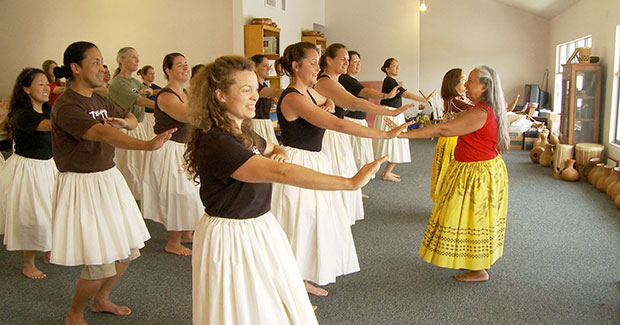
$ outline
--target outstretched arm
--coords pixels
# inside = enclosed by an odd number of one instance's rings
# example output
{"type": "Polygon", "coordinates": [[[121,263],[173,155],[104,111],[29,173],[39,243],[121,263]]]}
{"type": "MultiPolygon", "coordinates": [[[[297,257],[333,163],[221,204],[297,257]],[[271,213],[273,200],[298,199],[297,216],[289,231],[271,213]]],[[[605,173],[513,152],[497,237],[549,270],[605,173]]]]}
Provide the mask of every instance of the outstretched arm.
{"type": "Polygon", "coordinates": [[[339,83],[329,78],[322,78],[317,83],[314,88],[322,95],[333,100],[337,106],[348,108],[349,110],[362,111],[379,115],[396,116],[405,111],[410,107],[410,105],[406,105],[394,110],[387,109],[379,105],[374,104],[361,98],[356,97],[351,94],[339,83]]]}
{"type": "Polygon", "coordinates": [[[394,137],[408,127],[408,122],[396,129],[386,132],[372,128],[366,127],[344,119],[340,119],[316,106],[306,97],[296,93],[291,93],[282,100],[281,106],[282,112],[285,118],[290,121],[294,120],[299,117],[320,128],[329,129],[345,133],[362,137],[385,139],[394,137]]]}
{"type": "Polygon", "coordinates": [[[305,167],[289,163],[280,163],[258,155],[255,155],[249,159],[231,175],[235,179],[245,182],[252,183],[260,183],[273,182],[286,184],[304,188],[320,190],[356,190],[367,184],[373,175],[378,171],[380,164],[387,160],[387,155],[362,167],[355,176],[349,178],[345,178],[338,176],[324,174],[305,167]]]}
{"type": "Polygon", "coordinates": [[[440,123],[419,129],[410,130],[406,133],[399,134],[399,138],[405,138],[422,139],[442,136],[443,137],[459,136],[471,133],[483,127],[487,118],[487,112],[482,108],[475,108],[460,114],[454,119],[444,123],[440,123]]]}
{"type": "Polygon", "coordinates": [[[155,150],[161,148],[165,142],[169,140],[177,128],[170,129],[158,135],[150,141],[142,141],[127,135],[117,129],[117,128],[101,124],[95,124],[83,134],[82,138],[86,140],[105,142],[115,147],[132,150],[155,150]]]}

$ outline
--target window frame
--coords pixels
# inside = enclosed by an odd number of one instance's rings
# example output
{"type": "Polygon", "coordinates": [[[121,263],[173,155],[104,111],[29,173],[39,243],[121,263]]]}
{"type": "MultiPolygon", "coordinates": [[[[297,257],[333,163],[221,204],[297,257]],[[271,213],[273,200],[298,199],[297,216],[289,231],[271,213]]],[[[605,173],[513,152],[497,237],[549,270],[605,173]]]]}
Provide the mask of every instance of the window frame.
{"type": "Polygon", "coordinates": [[[611,143],[618,145],[620,145],[620,25],[616,25],[616,36],[614,56],[614,73],[612,91],[612,96],[611,107],[612,117],[610,123],[615,120],[615,136],[611,137],[611,143]]]}
{"type": "MultiPolygon", "coordinates": [[[[592,48],[593,38],[591,34],[563,43],[556,45],[556,53],[555,76],[553,99],[553,111],[557,113],[561,113],[562,97],[562,70],[563,72],[562,64],[567,64],[566,60],[571,56],[577,47],[588,47],[592,48]]],[[[577,56],[570,63],[577,63],[577,56]]]]}

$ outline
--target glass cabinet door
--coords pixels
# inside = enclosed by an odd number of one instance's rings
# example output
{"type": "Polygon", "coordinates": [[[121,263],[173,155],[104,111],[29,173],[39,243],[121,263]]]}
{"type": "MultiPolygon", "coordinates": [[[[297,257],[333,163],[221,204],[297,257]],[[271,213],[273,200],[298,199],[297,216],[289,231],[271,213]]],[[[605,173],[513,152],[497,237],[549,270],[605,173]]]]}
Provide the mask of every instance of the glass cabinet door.
{"type": "Polygon", "coordinates": [[[593,141],[594,127],[595,103],[597,72],[595,71],[576,71],[575,82],[575,113],[574,132],[574,143],[587,142],[593,141]]]}

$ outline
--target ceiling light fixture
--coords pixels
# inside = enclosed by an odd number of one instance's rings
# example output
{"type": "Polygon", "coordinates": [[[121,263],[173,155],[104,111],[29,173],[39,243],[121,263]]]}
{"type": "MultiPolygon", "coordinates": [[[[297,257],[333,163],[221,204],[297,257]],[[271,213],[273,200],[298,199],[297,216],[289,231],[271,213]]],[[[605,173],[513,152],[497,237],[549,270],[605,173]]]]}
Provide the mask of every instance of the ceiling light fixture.
{"type": "Polygon", "coordinates": [[[426,0],[422,0],[421,4],[420,5],[419,9],[421,12],[425,12],[427,11],[427,7],[425,1],[426,0]]]}

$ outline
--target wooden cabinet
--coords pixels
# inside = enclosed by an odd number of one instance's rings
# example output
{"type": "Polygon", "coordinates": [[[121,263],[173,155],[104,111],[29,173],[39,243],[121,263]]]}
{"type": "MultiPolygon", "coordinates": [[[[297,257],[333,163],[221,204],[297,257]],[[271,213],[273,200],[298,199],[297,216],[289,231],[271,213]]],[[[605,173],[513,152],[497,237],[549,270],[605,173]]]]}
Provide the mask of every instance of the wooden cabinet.
{"type": "Polygon", "coordinates": [[[318,36],[304,36],[302,35],[301,41],[304,42],[309,42],[316,45],[319,50],[319,55],[322,55],[327,47],[326,42],[326,38],[318,36]]]}
{"type": "Polygon", "coordinates": [[[560,128],[561,136],[561,142],[571,144],[586,142],[591,142],[598,143],[599,137],[599,122],[601,98],[601,79],[602,73],[600,64],[587,63],[563,64],[562,91],[562,107],[560,128]]]}
{"type": "MultiPolygon", "coordinates": [[[[271,25],[257,24],[253,24],[251,25],[245,25],[244,30],[244,40],[245,56],[249,58],[250,57],[257,54],[264,54],[269,60],[272,65],[273,61],[279,58],[280,54],[280,29],[271,25]]],[[[268,79],[270,87],[275,88],[280,88],[280,76],[270,76],[268,79]]]]}

